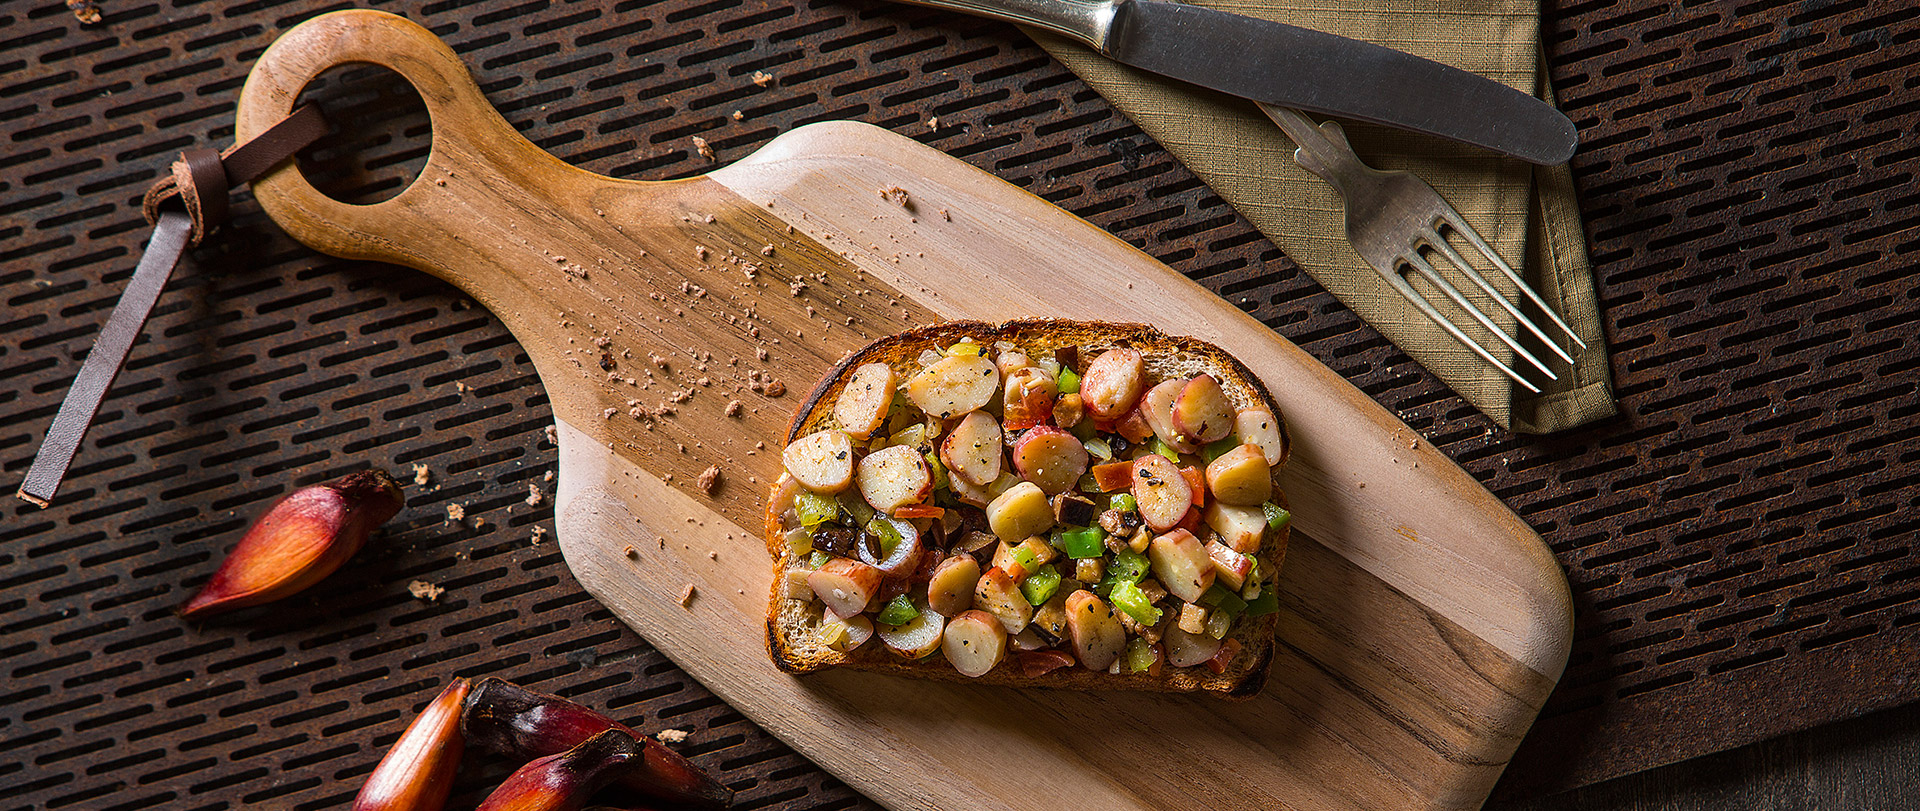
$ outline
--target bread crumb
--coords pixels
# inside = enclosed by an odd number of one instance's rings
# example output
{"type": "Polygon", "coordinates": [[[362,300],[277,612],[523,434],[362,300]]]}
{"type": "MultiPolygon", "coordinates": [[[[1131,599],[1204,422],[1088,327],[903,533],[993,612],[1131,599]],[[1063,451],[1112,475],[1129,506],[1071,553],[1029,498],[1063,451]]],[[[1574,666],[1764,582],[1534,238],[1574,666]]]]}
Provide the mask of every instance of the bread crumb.
{"type": "Polygon", "coordinates": [[[724,414],[729,417],[736,417],[740,415],[743,407],[741,402],[738,399],[729,401],[724,414]]]}
{"type": "Polygon", "coordinates": [[[696,483],[702,491],[710,495],[714,491],[721,473],[720,468],[716,465],[711,465],[697,477],[696,483]]]}
{"type": "Polygon", "coordinates": [[[777,247],[771,244],[766,244],[760,249],[760,253],[764,256],[770,257],[774,255],[777,247]]]}
{"type": "Polygon", "coordinates": [[[679,604],[684,608],[690,607],[690,605],[697,593],[696,586],[692,583],[687,583],[679,598],[679,604]]]}
{"type": "Polygon", "coordinates": [[[544,473],[542,477],[544,481],[551,482],[555,480],[556,476],[555,471],[549,470],[544,473]]]}
{"type": "Polygon", "coordinates": [[[416,463],[412,465],[414,473],[413,482],[419,486],[423,486],[429,483],[430,479],[430,471],[428,465],[416,463]]]}
{"type": "Polygon", "coordinates": [[[459,523],[464,521],[466,517],[464,505],[456,503],[446,505],[447,522],[454,523],[459,523]]]}
{"type": "Polygon", "coordinates": [[[639,556],[636,548],[631,545],[629,545],[624,548],[623,552],[627,558],[637,560],[639,556]]]}
{"type": "Polygon", "coordinates": [[[704,159],[711,163],[717,162],[717,156],[707,140],[699,136],[692,136],[691,139],[697,153],[704,159]]]}
{"type": "Polygon", "coordinates": [[[783,396],[786,392],[786,386],[782,381],[770,378],[765,385],[765,392],[768,397],[777,398],[783,396]]]}
{"type": "Polygon", "coordinates": [[[98,3],[93,0],[66,0],[66,6],[76,19],[85,26],[99,23],[102,17],[98,3]]]}
{"type": "Polygon", "coordinates": [[[536,525],[530,529],[530,540],[532,545],[539,545],[544,539],[548,532],[545,527],[536,525]]]}
{"type": "Polygon", "coordinates": [[[423,580],[415,580],[409,583],[408,588],[413,597],[429,602],[434,601],[447,590],[423,580]]]}
{"type": "Polygon", "coordinates": [[[707,259],[709,252],[706,247],[697,245],[694,250],[696,258],[701,261],[705,261],[707,259]]]}
{"type": "Polygon", "coordinates": [[[709,550],[707,554],[710,560],[717,561],[718,557],[717,551],[709,550]]]}
{"type": "Polygon", "coordinates": [[[927,120],[926,125],[932,129],[938,129],[940,125],[939,118],[936,116],[932,116],[927,120]]]}
{"type": "Polygon", "coordinates": [[[528,495],[524,502],[529,506],[537,506],[542,503],[544,496],[536,484],[528,482],[528,495]]]}
{"type": "Polygon", "coordinates": [[[548,443],[557,445],[557,427],[553,425],[549,425],[544,428],[545,439],[548,443]]]}
{"type": "Polygon", "coordinates": [[[908,190],[897,185],[879,190],[879,196],[904,208],[911,208],[911,200],[908,190]]]}
{"type": "Polygon", "coordinates": [[[770,74],[757,70],[752,75],[751,79],[756,86],[765,87],[771,85],[774,81],[774,77],[770,74]]]}
{"type": "Polygon", "coordinates": [[[665,729],[657,733],[655,737],[663,743],[676,744],[682,743],[688,739],[690,733],[684,730],[676,729],[665,729]]]}
{"type": "Polygon", "coordinates": [[[739,110],[736,110],[731,113],[731,119],[735,121],[740,121],[744,120],[745,116],[743,112],[739,110]]]}

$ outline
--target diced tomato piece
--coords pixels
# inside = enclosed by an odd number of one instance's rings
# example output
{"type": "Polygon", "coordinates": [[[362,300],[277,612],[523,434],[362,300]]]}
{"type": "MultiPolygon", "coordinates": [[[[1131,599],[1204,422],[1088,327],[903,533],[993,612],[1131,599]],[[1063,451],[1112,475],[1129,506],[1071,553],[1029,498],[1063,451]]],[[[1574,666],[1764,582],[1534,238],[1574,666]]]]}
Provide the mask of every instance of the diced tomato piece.
{"type": "Polygon", "coordinates": [[[907,505],[896,508],[894,512],[894,517],[903,519],[920,518],[940,518],[945,512],[945,508],[935,505],[917,504],[915,505],[907,505]]]}
{"type": "Polygon", "coordinates": [[[1241,643],[1236,639],[1228,639],[1214,656],[1204,663],[1214,674],[1223,674],[1237,656],[1241,649],[1241,643]]]}
{"type": "Polygon", "coordinates": [[[1121,417],[1115,425],[1115,430],[1122,436],[1134,443],[1143,442],[1155,435],[1143,412],[1137,406],[1121,417]]]}
{"type": "Polygon", "coordinates": [[[1201,522],[1201,511],[1195,507],[1190,507],[1188,511],[1182,518],[1169,532],[1176,530],[1185,530],[1191,533],[1196,533],[1201,522]]]}
{"type": "Polygon", "coordinates": [[[1120,492],[1130,490],[1132,482],[1132,463],[1128,461],[1115,461],[1095,465],[1091,470],[1102,492],[1120,492]]]}
{"type": "Polygon", "coordinates": [[[1190,485],[1192,502],[1193,506],[1197,508],[1204,508],[1207,492],[1203,473],[1197,466],[1179,467],[1180,472],[1190,485]]]}
{"type": "Polygon", "coordinates": [[[1024,676],[1031,678],[1043,675],[1049,672],[1074,665],[1076,660],[1070,655],[1062,651],[1047,649],[1048,650],[1031,651],[1019,653],[1015,658],[1024,676]]]}

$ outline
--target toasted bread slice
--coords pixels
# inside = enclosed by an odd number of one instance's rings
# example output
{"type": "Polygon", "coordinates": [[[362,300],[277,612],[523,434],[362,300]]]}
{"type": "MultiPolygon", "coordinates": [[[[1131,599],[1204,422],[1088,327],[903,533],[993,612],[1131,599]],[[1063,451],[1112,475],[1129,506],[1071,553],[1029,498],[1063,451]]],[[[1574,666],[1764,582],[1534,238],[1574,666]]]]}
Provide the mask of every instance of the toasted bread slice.
{"type": "MultiPolygon", "coordinates": [[[[1272,659],[1277,614],[1241,618],[1226,637],[1239,643],[1240,653],[1218,674],[1205,665],[1159,668],[1159,673],[1097,671],[1075,665],[1028,678],[1012,657],[978,678],[961,674],[940,654],[912,661],[891,651],[877,639],[845,653],[828,645],[822,632],[823,604],[816,600],[787,597],[786,570],[805,566],[807,555],[792,553],[784,539],[782,516],[792,504],[791,479],[776,487],[766,515],[765,540],[773,560],[774,579],[767,618],[769,653],[780,668],[796,675],[838,666],[934,680],[1086,690],[1108,689],[1211,693],[1238,698],[1253,696],[1263,688],[1272,659]]],[[[813,390],[796,412],[786,441],[838,426],[833,407],[854,368],[877,361],[891,366],[901,381],[923,369],[922,355],[928,350],[937,352],[966,338],[987,347],[1010,344],[1038,360],[1068,346],[1079,348],[1081,367],[1104,350],[1124,346],[1142,352],[1149,382],[1207,374],[1218,381],[1236,409],[1265,408],[1278,418],[1282,448],[1288,444],[1284,418],[1275,402],[1245,365],[1217,346],[1192,338],[1171,336],[1141,324],[1032,319],[1001,324],[961,321],[927,326],[884,338],[844,358],[813,390]]],[[[1269,585],[1285,559],[1288,531],[1268,529],[1255,556],[1269,585]]],[[[1278,480],[1281,464],[1270,469],[1274,480],[1272,501],[1286,505],[1278,480]]]]}

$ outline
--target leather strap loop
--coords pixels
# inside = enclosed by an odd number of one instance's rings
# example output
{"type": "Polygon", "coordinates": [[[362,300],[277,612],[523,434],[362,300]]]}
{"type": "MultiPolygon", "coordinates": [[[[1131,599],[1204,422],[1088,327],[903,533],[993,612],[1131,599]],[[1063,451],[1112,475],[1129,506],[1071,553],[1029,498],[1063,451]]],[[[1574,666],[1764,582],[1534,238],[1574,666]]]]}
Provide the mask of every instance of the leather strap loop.
{"type": "Polygon", "coordinates": [[[177,205],[185,210],[192,222],[188,246],[198,245],[205,235],[224,222],[227,216],[228,191],[256,178],[327,133],[327,123],[318,106],[304,105],[257,137],[220,153],[207,149],[196,149],[180,153],[169,174],[150,188],[142,199],[143,216],[151,224],[157,224],[163,208],[177,205]]]}

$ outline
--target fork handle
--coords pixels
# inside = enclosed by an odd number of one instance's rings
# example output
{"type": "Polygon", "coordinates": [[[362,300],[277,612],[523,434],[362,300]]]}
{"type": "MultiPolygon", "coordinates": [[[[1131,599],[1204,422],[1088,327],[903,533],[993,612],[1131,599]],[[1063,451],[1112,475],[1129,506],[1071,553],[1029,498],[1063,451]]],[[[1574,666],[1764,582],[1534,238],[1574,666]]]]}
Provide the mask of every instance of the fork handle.
{"type": "Polygon", "coordinates": [[[1361,161],[1348,142],[1340,125],[1331,120],[1317,125],[1300,110],[1268,104],[1259,104],[1260,109],[1283,130],[1296,145],[1295,161],[1304,168],[1326,180],[1344,194],[1354,186],[1348,180],[1355,175],[1374,171],[1361,161]]]}

